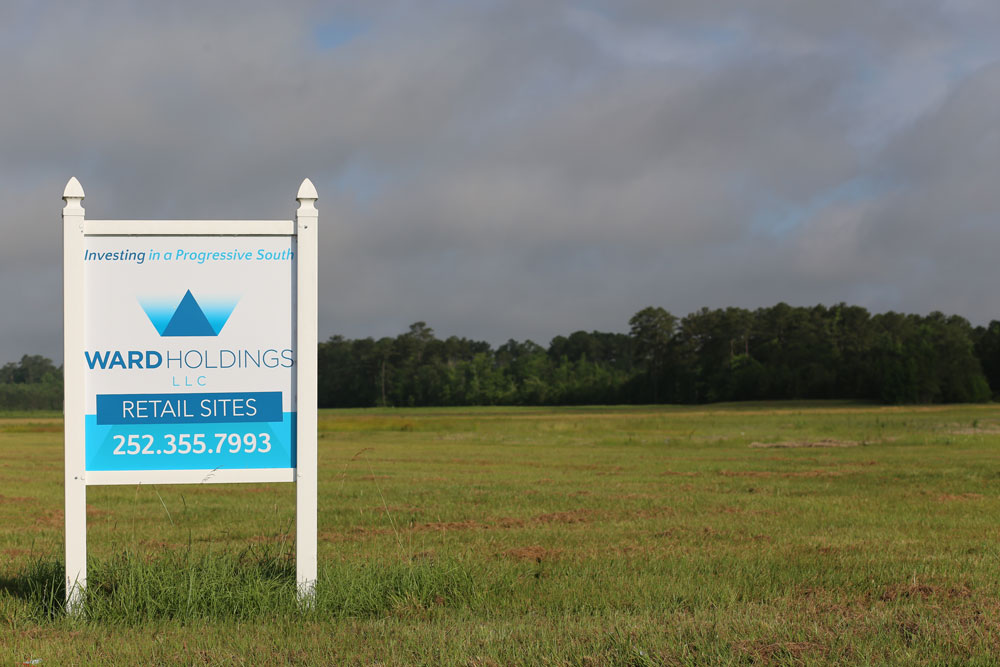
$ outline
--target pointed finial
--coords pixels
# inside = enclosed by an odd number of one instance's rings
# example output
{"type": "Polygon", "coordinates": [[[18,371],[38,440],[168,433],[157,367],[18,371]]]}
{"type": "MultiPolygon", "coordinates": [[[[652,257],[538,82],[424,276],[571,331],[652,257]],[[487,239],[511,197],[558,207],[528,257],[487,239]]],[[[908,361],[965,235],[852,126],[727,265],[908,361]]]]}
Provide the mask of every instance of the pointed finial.
{"type": "Polygon", "coordinates": [[[318,196],[317,192],[313,184],[309,178],[303,180],[298,191],[297,198],[299,200],[308,199],[317,200],[318,196]]]}
{"type": "Polygon", "coordinates": [[[68,182],[65,188],[63,196],[65,204],[63,210],[63,218],[74,217],[82,219],[84,212],[82,204],[85,195],[82,186],[76,178],[72,177],[68,182]]]}
{"type": "Polygon", "coordinates": [[[311,219],[315,219],[318,214],[315,203],[319,197],[314,186],[308,178],[303,180],[298,191],[297,198],[299,205],[296,214],[299,224],[308,227],[309,223],[304,221],[311,219]]]}
{"type": "Polygon", "coordinates": [[[72,198],[83,199],[85,195],[84,191],[79,181],[75,177],[71,177],[66,186],[64,191],[63,198],[66,199],[72,198]]]}

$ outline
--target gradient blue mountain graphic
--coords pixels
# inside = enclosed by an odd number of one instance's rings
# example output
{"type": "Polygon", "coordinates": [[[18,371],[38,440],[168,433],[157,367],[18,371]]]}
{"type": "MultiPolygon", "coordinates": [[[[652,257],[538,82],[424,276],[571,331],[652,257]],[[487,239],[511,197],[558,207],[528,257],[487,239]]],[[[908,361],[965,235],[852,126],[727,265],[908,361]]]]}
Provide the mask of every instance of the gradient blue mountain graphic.
{"type": "Polygon", "coordinates": [[[179,304],[175,305],[159,300],[140,300],[140,305],[159,334],[164,337],[196,337],[217,336],[222,330],[234,309],[237,301],[213,301],[203,306],[196,299],[190,290],[187,290],[179,304]]]}
{"type": "Polygon", "coordinates": [[[214,336],[218,334],[212,327],[190,290],[187,290],[169,322],[161,334],[164,337],[189,336],[214,336]]]}

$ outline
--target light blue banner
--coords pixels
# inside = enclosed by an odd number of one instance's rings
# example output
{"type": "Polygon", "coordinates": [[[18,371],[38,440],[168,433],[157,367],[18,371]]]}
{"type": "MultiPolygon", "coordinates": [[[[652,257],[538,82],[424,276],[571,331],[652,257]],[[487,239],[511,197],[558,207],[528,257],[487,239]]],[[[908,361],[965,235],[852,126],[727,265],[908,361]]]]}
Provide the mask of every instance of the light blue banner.
{"type": "Polygon", "coordinates": [[[85,415],[87,471],[184,470],[295,468],[296,413],[284,412],[281,421],[184,424],[97,424],[97,415],[85,415]]]}

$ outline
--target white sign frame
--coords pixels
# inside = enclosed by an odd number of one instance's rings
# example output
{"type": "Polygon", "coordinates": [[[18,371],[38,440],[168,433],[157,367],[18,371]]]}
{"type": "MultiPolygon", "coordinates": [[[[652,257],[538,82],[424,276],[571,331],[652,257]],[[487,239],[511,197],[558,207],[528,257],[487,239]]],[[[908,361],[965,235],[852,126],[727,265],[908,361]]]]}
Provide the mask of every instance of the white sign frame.
{"type": "Polygon", "coordinates": [[[298,189],[295,219],[274,221],[230,220],[86,220],[82,201],[86,195],[75,176],[68,181],[63,196],[64,375],[65,517],[66,601],[68,613],[81,611],[87,579],[86,488],[93,485],[274,482],[296,482],[296,584],[300,601],[314,596],[317,571],[317,346],[318,265],[316,187],[306,178],[298,189]],[[87,471],[85,457],[85,366],[84,346],[86,285],[84,267],[85,238],[89,236],[165,236],[190,237],[253,236],[284,236],[296,239],[296,401],[296,468],[215,470],[210,476],[198,470],[87,471]]]}

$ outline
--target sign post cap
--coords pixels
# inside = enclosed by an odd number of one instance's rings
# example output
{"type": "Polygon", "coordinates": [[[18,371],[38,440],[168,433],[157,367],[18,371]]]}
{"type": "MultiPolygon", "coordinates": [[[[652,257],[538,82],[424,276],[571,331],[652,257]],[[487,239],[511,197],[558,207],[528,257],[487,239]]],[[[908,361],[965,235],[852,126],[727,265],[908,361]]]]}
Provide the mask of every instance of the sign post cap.
{"type": "Polygon", "coordinates": [[[64,199],[74,198],[83,199],[85,194],[81,184],[75,177],[71,177],[66,185],[63,196],[64,199]]]}
{"type": "Polygon", "coordinates": [[[298,200],[310,199],[314,200],[318,199],[318,194],[313,184],[309,178],[305,178],[300,186],[297,196],[298,200]]]}

